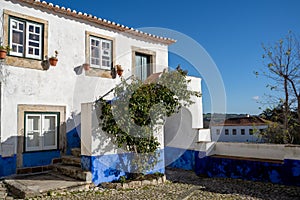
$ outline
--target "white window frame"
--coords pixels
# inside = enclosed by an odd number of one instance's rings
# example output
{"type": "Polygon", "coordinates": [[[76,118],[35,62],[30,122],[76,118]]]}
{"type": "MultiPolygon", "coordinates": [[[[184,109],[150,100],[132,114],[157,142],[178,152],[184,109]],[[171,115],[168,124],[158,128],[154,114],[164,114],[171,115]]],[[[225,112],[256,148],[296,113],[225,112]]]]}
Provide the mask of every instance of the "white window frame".
{"type": "Polygon", "coordinates": [[[26,20],[13,17],[10,17],[9,20],[10,25],[9,36],[9,45],[11,49],[12,50],[8,53],[11,55],[21,57],[36,59],[41,60],[43,56],[43,37],[44,25],[40,23],[28,21],[26,20]],[[14,31],[13,25],[14,23],[23,24],[23,44],[18,46],[23,46],[23,51],[22,53],[13,51],[13,45],[17,45],[13,43],[13,29],[14,31]],[[40,29],[39,33],[33,32],[29,32],[29,28],[30,26],[34,26],[34,30],[35,32],[38,27],[40,29]],[[34,41],[35,40],[30,39],[30,33],[39,37],[39,39],[34,41]],[[37,46],[33,46],[29,44],[33,42],[39,45],[37,46]],[[30,54],[29,51],[30,48],[33,48],[33,54],[30,54]],[[39,55],[35,55],[35,50],[37,50],[39,55]]]}
{"type": "Polygon", "coordinates": [[[89,38],[90,46],[89,45],[90,51],[90,63],[91,67],[96,68],[107,70],[111,70],[112,62],[113,51],[112,50],[113,41],[108,39],[103,38],[94,36],[90,36],[89,38]],[[98,53],[99,57],[92,57],[92,40],[97,41],[99,42],[98,51],[99,51],[98,53]],[[97,59],[99,60],[99,64],[95,64],[93,61],[93,59],[97,59]],[[107,43],[109,47],[105,49],[104,50],[103,45],[107,45],[107,43]],[[108,64],[105,65],[102,63],[106,61],[108,64]],[[103,57],[108,57],[108,59],[107,59],[103,57]],[[108,55],[106,54],[108,51],[108,55]],[[104,55],[105,54],[107,55],[104,55]]]}
{"type": "Polygon", "coordinates": [[[58,148],[58,144],[59,124],[59,113],[39,113],[29,112],[25,112],[25,116],[24,114],[25,120],[25,130],[24,137],[25,144],[24,142],[25,152],[34,151],[53,150],[54,150],[58,148]],[[37,130],[39,133],[39,138],[38,140],[40,145],[33,147],[28,146],[28,132],[32,130],[28,130],[29,124],[28,125],[29,121],[28,118],[33,116],[34,117],[39,117],[40,119],[39,129],[37,130]],[[50,116],[51,117],[55,117],[55,129],[52,131],[55,131],[55,135],[54,144],[55,145],[45,146],[44,142],[45,126],[45,118],[50,116]]]}

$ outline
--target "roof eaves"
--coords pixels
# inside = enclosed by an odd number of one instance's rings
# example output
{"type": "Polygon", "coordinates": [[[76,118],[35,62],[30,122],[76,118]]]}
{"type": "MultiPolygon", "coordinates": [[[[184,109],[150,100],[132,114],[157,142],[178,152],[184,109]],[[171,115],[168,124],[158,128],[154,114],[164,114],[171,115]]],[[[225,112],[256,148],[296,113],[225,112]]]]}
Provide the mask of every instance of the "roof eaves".
{"type": "Polygon", "coordinates": [[[41,8],[45,8],[52,11],[70,16],[76,18],[85,20],[107,27],[123,32],[127,32],[130,34],[147,39],[168,45],[170,45],[176,42],[176,40],[169,38],[159,36],[147,33],[145,33],[136,29],[113,22],[105,19],[99,18],[90,14],[79,12],[75,10],[71,10],[70,8],[60,7],[62,6],[52,4],[45,1],[35,0],[19,0],[26,3],[34,5],[41,8]]]}

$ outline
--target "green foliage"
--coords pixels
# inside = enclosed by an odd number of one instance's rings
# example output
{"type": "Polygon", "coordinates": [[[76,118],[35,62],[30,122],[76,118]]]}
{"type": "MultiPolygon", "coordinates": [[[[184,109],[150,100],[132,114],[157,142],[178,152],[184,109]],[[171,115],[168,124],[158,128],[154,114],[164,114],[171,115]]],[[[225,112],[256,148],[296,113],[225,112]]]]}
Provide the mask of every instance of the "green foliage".
{"type": "Polygon", "coordinates": [[[188,90],[188,83],[191,81],[186,79],[186,73],[179,68],[176,69],[178,70],[164,73],[163,72],[155,83],[151,83],[145,84],[138,80],[134,79],[129,83],[125,81],[115,88],[114,92],[115,100],[111,103],[110,103],[101,98],[96,105],[100,108],[101,112],[100,117],[102,130],[109,134],[112,138],[114,143],[120,148],[124,149],[127,151],[135,153],[131,162],[131,170],[133,169],[137,171],[146,171],[154,167],[158,161],[159,153],[157,150],[160,144],[154,134],[159,130],[159,125],[163,125],[165,118],[172,115],[173,113],[178,112],[181,107],[190,105],[195,102],[190,101],[192,96],[202,96],[197,92],[188,90]]]}
{"type": "Polygon", "coordinates": [[[269,121],[268,125],[268,129],[267,129],[260,133],[260,137],[266,142],[268,143],[283,144],[287,143],[300,144],[299,131],[300,131],[299,127],[300,127],[298,122],[297,121],[297,112],[292,110],[288,116],[287,121],[288,119],[288,130],[285,130],[284,125],[284,107],[282,103],[277,106],[271,109],[269,108],[265,109],[260,115],[260,117],[264,119],[269,121]]]}

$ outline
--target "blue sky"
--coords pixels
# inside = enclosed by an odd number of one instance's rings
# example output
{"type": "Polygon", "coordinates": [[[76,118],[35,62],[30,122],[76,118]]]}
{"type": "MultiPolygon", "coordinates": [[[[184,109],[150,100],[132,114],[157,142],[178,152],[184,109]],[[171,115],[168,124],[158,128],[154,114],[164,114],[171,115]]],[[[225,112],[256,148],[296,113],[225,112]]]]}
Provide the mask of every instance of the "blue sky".
{"type": "MultiPolygon", "coordinates": [[[[159,27],[171,29],[182,33],[197,41],[208,53],[215,63],[221,74],[223,80],[227,98],[227,113],[241,113],[258,114],[262,111],[257,108],[263,106],[255,101],[255,99],[263,100],[265,93],[271,93],[265,86],[269,80],[263,77],[257,78],[252,71],[258,71],[263,68],[262,61],[262,53],[261,43],[270,44],[283,37],[291,30],[298,36],[300,32],[300,1],[296,0],[188,0],[184,1],[164,0],[130,0],[126,1],[122,0],[98,1],[92,0],[75,0],[71,1],[53,0],[47,0],[49,2],[107,19],[131,27],[139,29],[141,27],[159,27]]],[[[188,62],[176,55],[170,54],[169,59],[169,63],[170,67],[176,67],[178,63],[184,68],[194,68],[188,62]]],[[[204,112],[211,112],[210,97],[210,92],[203,82],[203,96],[204,112]]],[[[191,75],[202,76],[193,72],[193,70],[188,70],[192,73],[191,75]]]]}

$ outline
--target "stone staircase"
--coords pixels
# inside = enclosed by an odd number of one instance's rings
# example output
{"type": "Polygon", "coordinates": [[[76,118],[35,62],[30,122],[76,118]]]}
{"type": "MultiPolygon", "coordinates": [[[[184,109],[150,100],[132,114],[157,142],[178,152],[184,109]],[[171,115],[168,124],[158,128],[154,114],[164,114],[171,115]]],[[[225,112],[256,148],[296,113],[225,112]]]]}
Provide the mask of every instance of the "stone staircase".
{"type": "Polygon", "coordinates": [[[53,170],[62,174],[79,180],[86,181],[87,183],[91,183],[92,181],[92,176],[91,172],[82,170],[81,165],[81,149],[79,148],[75,148],[71,150],[72,155],[64,156],[58,159],[53,159],[52,164],[53,162],[53,170]]]}
{"type": "Polygon", "coordinates": [[[0,199],[6,199],[6,198],[8,194],[7,189],[3,183],[2,182],[1,180],[0,183],[0,199]]]}

